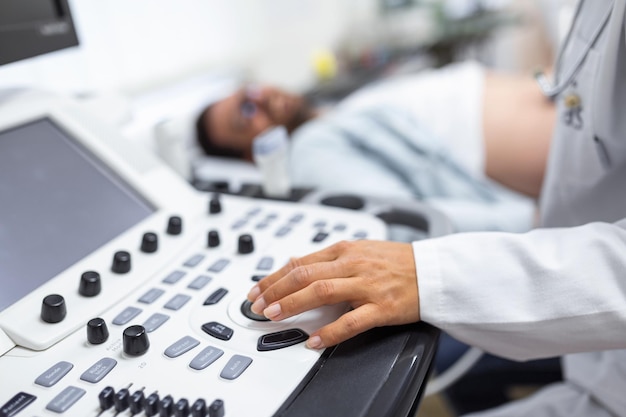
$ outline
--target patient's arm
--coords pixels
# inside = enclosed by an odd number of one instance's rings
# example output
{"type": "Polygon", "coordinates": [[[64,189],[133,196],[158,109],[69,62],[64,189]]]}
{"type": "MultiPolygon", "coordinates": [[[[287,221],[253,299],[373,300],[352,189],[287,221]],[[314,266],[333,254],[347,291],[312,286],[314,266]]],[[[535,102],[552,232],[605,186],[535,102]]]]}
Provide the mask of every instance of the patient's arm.
{"type": "Polygon", "coordinates": [[[517,75],[505,75],[488,73],[485,80],[483,124],[485,145],[485,165],[486,173],[489,177],[510,188],[534,197],[538,196],[541,190],[555,118],[555,105],[544,97],[532,77],[517,75]]]}

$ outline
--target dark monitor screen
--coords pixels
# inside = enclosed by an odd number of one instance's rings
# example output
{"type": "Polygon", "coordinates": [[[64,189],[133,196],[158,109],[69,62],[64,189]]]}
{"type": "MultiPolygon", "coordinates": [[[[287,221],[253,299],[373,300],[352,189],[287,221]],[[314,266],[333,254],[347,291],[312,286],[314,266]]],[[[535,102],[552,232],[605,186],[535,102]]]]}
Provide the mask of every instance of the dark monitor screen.
{"type": "Polygon", "coordinates": [[[46,118],[0,132],[0,312],[9,306],[154,212],[155,207],[91,152],[56,125],[52,120],[46,118]]]}
{"type": "Polygon", "coordinates": [[[73,46],[79,45],[67,0],[0,0],[0,65],[6,64],[73,46]]]}

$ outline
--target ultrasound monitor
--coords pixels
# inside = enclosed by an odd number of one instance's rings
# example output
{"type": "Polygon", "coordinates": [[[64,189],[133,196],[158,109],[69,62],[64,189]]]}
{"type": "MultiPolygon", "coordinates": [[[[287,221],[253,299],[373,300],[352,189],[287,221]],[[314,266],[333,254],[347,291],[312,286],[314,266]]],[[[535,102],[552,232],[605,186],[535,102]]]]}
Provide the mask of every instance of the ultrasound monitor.
{"type": "Polygon", "coordinates": [[[0,294],[0,311],[7,307],[155,211],[155,207],[132,188],[118,175],[49,118],[44,118],[0,132],[0,194],[2,202],[0,213],[0,276],[4,277],[3,290],[0,294]]]}
{"type": "Polygon", "coordinates": [[[78,45],[79,43],[67,0],[1,0],[0,5],[0,65],[6,64],[62,49],[78,45]]]}

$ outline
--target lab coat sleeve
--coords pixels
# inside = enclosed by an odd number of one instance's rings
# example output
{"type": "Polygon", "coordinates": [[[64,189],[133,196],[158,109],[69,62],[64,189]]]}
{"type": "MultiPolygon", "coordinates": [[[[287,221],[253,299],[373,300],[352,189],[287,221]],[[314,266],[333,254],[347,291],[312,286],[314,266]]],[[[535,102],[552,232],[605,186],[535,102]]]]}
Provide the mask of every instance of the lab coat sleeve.
{"type": "Polygon", "coordinates": [[[615,224],[595,223],[573,228],[539,229],[523,234],[489,232],[460,234],[412,243],[417,269],[421,318],[469,344],[501,356],[519,360],[556,356],[571,353],[626,348],[626,219],[615,224]]]}

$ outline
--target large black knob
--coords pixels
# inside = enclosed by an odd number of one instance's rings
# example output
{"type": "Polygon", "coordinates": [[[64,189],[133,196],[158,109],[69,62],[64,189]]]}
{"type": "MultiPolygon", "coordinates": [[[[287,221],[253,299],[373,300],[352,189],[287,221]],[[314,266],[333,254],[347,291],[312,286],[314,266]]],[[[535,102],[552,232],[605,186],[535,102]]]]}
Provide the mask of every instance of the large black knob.
{"type": "Polygon", "coordinates": [[[220,245],[220,238],[219,234],[217,230],[212,230],[208,232],[207,245],[210,248],[216,247],[220,245]]]}
{"type": "Polygon", "coordinates": [[[107,341],[109,336],[109,332],[105,321],[101,318],[95,318],[90,320],[87,324],[87,339],[89,343],[96,345],[101,344],[107,341]]]}
{"type": "Polygon", "coordinates": [[[150,345],[146,329],[140,325],[134,325],[125,329],[123,333],[123,349],[126,354],[130,356],[139,356],[145,354],[148,350],[150,345]]]}
{"type": "Polygon", "coordinates": [[[158,247],[158,236],[152,232],[148,232],[143,235],[140,250],[145,253],[153,253],[157,251],[158,247]]]}
{"type": "Polygon", "coordinates": [[[100,274],[94,271],[85,271],[81,276],[79,287],[79,294],[86,297],[92,297],[97,295],[102,291],[100,274]]]}
{"type": "Polygon", "coordinates": [[[177,216],[171,216],[168,221],[166,232],[167,234],[172,235],[180,235],[182,232],[182,221],[181,217],[177,216]]]}
{"type": "Polygon", "coordinates": [[[210,198],[209,203],[209,210],[208,210],[210,214],[216,214],[221,212],[222,211],[221,202],[219,196],[219,194],[215,194],[210,198]]]}
{"type": "Polygon", "coordinates": [[[41,317],[43,321],[50,323],[56,323],[60,322],[65,318],[67,313],[66,306],[64,298],[60,295],[56,294],[52,294],[47,296],[43,299],[41,311],[41,317]]]}
{"type": "Polygon", "coordinates": [[[254,244],[252,236],[248,234],[244,234],[239,237],[238,244],[238,253],[243,254],[248,254],[254,251],[254,244]]]}
{"type": "Polygon", "coordinates": [[[115,273],[121,274],[128,273],[131,268],[131,258],[130,254],[126,251],[119,251],[114,254],[111,270],[115,273]]]}

